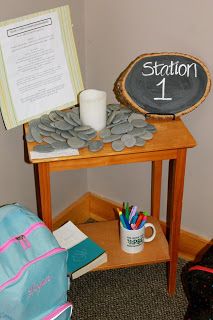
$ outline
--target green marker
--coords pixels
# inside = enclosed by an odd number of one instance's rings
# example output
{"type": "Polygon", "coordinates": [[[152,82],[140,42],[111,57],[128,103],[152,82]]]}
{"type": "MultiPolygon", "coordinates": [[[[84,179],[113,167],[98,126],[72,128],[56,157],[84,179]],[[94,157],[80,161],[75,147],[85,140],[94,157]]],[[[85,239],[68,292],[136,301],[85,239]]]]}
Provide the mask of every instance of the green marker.
{"type": "Polygon", "coordinates": [[[141,213],[145,216],[149,216],[151,215],[147,212],[143,212],[141,213]]]}
{"type": "Polygon", "coordinates": [[[129,208],[129,204],[130,203],[126,202],[125,209],[125,215],[127,219],[128,221],[129,219],[129,215],[130,213],[129,208]]]}

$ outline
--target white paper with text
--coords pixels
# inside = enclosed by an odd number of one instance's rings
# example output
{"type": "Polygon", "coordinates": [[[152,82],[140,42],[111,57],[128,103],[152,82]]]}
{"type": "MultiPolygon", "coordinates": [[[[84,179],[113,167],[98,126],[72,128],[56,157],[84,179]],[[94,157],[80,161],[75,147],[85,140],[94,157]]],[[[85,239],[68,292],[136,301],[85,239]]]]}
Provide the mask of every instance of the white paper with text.
{"type": "Polygon", "coordinates": [[[0,43],[4,61],[11,96],[17,121],[23,121],[32,117],[46,112],[52,109],[65,104],[75,99],[74,92],[65,55],[58,16],[57,12],[52,12],[47,14],[22,21],[0,28],[0,43]]]}

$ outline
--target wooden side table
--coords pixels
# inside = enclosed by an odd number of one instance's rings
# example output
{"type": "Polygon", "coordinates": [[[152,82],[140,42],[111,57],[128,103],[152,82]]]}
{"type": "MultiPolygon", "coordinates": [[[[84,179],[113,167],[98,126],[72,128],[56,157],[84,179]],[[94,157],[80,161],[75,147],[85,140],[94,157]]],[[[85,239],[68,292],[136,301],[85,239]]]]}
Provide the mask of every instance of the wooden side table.
{"type": "MultiPolygon", "coordinates": [[[[163,160],[169,160],[169,176],[168,183],[167,208],[168,248],[169,254],[165,253],[165,258],[161,257],[155,262],[169,261],[168,278],[168,292],[172,295],[175,291],[179,240],[184,182],[186,157],[187,148],[191,148],[195,146],[196,142],[181,120],[149,120],[148,122],[154,124],[157,129],[153,139],[147,142],[144,147],[140,147],[126,148],[120,152],[113,151],[110,144],[106,144],[102,150],[96,153],[92,153],[85,148],[80,150],[80,154],[77,156],[31,160],[30,153],[35,143],[27,143],[29,161],[34,164],[35,170],[35,177],[38,181],[37,196],[37,202],[40,216],[52,231],[52,216],[51,201],[50,178],[50,173],[56,171],[104,166],[119,164],[124,164],[151,161],[152,165],[151,190],[151,210],[152,218],[157,221],[159,220],[161,191],[162,163],[163,160]]],[[[95,237],[94,230],[86,226],[82,229],[101,243],[102,239],[95,237]]],[[[140,260],[132,258],[130,265],[144,264],[142,254],[140,260]]],[[[109,263],[102,267],[107,269],[120,266],[113,259],[113,263],[109,263]]],[[[155,263],[153,256],[150,260],[146,256],[145,263],[155,263]]],[[[122,266],[129,265],[127,257],[122,266]]],[[[28,132],[28,126],[25,124],[25,131],[28,132]]]]}

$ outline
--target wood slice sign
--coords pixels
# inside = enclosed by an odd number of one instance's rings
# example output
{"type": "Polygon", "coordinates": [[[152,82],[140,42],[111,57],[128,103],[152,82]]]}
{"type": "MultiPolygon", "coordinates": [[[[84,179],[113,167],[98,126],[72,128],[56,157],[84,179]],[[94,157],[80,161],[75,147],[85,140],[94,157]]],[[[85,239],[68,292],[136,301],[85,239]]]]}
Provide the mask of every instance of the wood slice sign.
{"type": "Polygon", "coordinates": [[[115,83],[114,90],[116,97],[122,104],[131,106],[147,116],[164,118],[169,117],[179,117],[193,110],[205,100],[210,90],[211,84],[210,74],[204,63],[197,58],[187,54],[177,53],[154,53],[150,54],[144,54],[135,59],[121,74],[115,83]]]}

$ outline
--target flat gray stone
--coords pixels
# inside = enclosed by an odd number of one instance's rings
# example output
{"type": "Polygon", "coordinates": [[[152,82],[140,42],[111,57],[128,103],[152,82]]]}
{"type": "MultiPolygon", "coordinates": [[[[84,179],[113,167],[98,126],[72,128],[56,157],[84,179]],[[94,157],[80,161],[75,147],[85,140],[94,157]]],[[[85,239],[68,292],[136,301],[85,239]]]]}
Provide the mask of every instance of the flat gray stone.
{"type": "Polygon", "coordinates": [[[147,123],[146,127],[145,127],[147,131],[150,131],[151,133],[155,133],[157,130],[155,126],[151,124],[149,124],[147,123]]]}
{"type": "Polygon", "coordinates": [[[107,119],[106,124],[107,126],[111,124],[117,113],[116,110],[114,110],[107,119]]]}
{"type": "Polygon", "coordinates": [[[77,126],[77,123],[72,120],[68,115],[65,115],[64,118],[65,121],[74,127],[77,126]]]}
{"type": "Polygon", "coordinates": [[[111,133],[110,129],[106,128],[102,129],[99,133],[99,135],[102,139],[103,138],[107,137],[111,135],[111,133]]]}
{"type": "Polygon", "coordinates": [[[119,123],[125,121],[127,121],[128,117],[128,114],[126,114],[119,112],[119,114],[118,112],[112,122],[115,123],[119,123]]]}
{"type": "Polygon", "coordinates": [[[151,132],[147,131],[145,133],[140,136],[145,140],[151,140],[153,138],[153,134],[151,132]]]}
{"type": "Polygon", "coordinates": [[[78,133],[73,130],[72,128],[71,130],[67,131],[74,137],[78,137],[78,133]]]}
{"type": "Polygon", "coordinates": [[[61,118],[55,111],[51,111],[49,114],[49,119],[54,122],[55,121],[57,121],[61,119],[61,118]]]}
{"type": "Polygon", "coordinates": [[[38,128],[38,125],[41,124],[40,119],[34,119],[30,121],[29,124],[29,125],[30,130],[33,126],[34,127],[38,128]]]}
{"type": "Polygon", "coordinates": [[[131,123],[134,127],[138,128],[141,128],[146,127],[147,123],[142,119],[135,119],[131,121],[131,123]]]}
{"type": "Polygon", "coordinates": [[[69,131],[59,130],[61,129],[56,129],[55,132],[60,135],[62,134],[60,133],[67,132],[69,131]]]}
{"type": "Polygon", "coordinates": [[[72,148],[74,149],[78,149],[84,147],[85,147],[86,144],[85,141],[77,137],[71,137],[73,138],[69,138],[67,141],[68,145],[72,148]]]}
{"type": "Polygon", "coordinates": [[[88,135],[83,132],[78,132],[77,135],[77,137],[85,141],[89,141],[90,139],[89,135],[88,135]]]}
{"type": "Polygon", "coordinates": [[[66,131],[65,131],[61,133],[61,136],[66,139],[73,137],[73,136],[70,132],[66,131]]]}
{"type": "Polygon", "coordinates": [[[54,149],[51,145],[47,144],[43,145],[37,145],[33,147],[33,151],[39,152],[41,153],[52,152],[54,149]]]}
{"type": "Polygon", "coordinates": [[[92,128],[89,126],[85,126],[87,125],[83,126],[77,126],[73,129],[75,130],[73,131],[80,132],[86,131],[92,128]]]}
{"type": "Polygon", "coordinates": [[[107,106],[110,110],[114,111],[115,110],[119,110],[120,108],[120,104],[118,104],[114,103],[116,104],[111,103],[113,104],[108,104],[107,106]]]}
{"type": "Polygon", "coordinates": [[[145,144],[145,140],[141,137],[136,137],[136,144],[134,145],[139,146],[144,146],[145,144]]]}
{"type": "Polygon", "coordinates": [[[70,114],[72,113],[71,109],[68,109],[64,112],[66,116],[70,118],[70,114]]]}
{"type": "Polygon", "coordinates": [[[103,141],[105,143],[107,143],[117,140],[121,138],[121,135],[115,135],[117,134],[112,135],[111,133],[111,135],[104,138],[103,141]]]}
{"type": "Polygon", "coordinates": [[[65,112],[60,110],[55,110],[56,114],[60,116],[62,118],[64,118],[65,112]]]}
{"type": "Polygon", "coordinates": [[[125,147],[124,143],[120,140],[115,140],[117,141],[113,141],[112,144],[112,148],[113,150],[119,152],[117,151],[122,151],[125,147]]]}
{"type": "Polygon", "coordinates": [[[84,131],[85,134],[93,134],[97,132],[92,128],[89,129],[84,131]]]}
{"type": "Polygon", "coordinates": [[[56,130],[55,124],[56,123],[52,121],[53,122],[51,122],[48,124],[46,125],[52,127],[50,128],[55,128],[56,130]]]}
{"type": "Polygon", "coordinates": [[[51,144],[57,141],[51,137],[43,137],[43,141],[49,144],[51,144]]]}
{"type": "Polygon", "coordinates": [[[111,131],[112,134],[123,134],[128,132],[132,130],[133,129],[133,125],[131,123],[127,122],[126,123],[120,124],[117,125],[112,128],[111,131]]]}
{"type": "Polygon", "coordinates": [[[133,128],[133,130],[129,132],[129,134],[135,137],[139,136],[145,133],[146,131],[145,127],[143,128],[133,128]]]}
{"type": "Polygon", "coordinates": [[[131,109],[127,107],[122,107],[121,105],[120,112],[122,113],[131,115],[129,114],[132,113],[132,109],[131,109]]]}
{"type": "Polygon", "coordinates": [[[52,143],[51,145],[54,149],[61,150],[69,148],[69,145],[65,142],[55,141],[57,142],[52,143]]]}
{"type": "Polygon", "coordinates": [[[123,142],[126,147],[133,147],[136,143],[136,138],[133,136],[129,134],[126,134],[121,137],[121,141],[123,142]]]}
{"type": "MultiPolygon", "coordinates": [[[[106,126],[108,127],[105,127],[109,129],[114,128],[112,127],[119,125],[115,123],[112,123],[106,126]]],[[[122,121],[118,124],[128,123],[125,119],[124,121],[122,121]]]]}
{"type": "Polygon", "coordinates": [[[31,127],[30,130],[30,132],[33,138],[36,142],[41,143],[42,141],[42,137],[38,128],[34,127],[31,127]]]}
{"type": "Polygon", "coordinates": [[[46,114],[42,115],[40,118],[40,122],[45,125],[49,125],[51,121],[48,115],[46,114]]]}
{"type": "Polygon", "coordinates": [[[95,138],[96,138],[97,134],[96,130],[94,133],[87,134],[87,135],[89,138],[89,140],[91,140],[95,138]]]}
{"type": "Polygon", "coordinates": [[[35,141],[31,133],[28,133],[25,137],[26,141],[29,142],[34,142],[35,141]]]}
{"type": "Polygon", "coordinates": [[[41,135],[46,136],[50,136],[51,132],[49,131],[43,130],[39,128],[39,131],[41,135]]]}
{"type": "Polygon", "coordinates": [[[74,112],[71,112],[70,114],[70,118],[76,123],[79,125],[82,125],[82,123],[79,116],[74,112]]]}
{"type": "Polygon", "coordinates": [[[71,124],[70,124],[64,120],[59,120],[55,122],[54,123],[56,128],[62,130],[69,130],[73,128],[71,124]]]}
{"type": "Polygon", "coordinates": [[[96,152],[102,149],[104,145],[103,141],[99,140],[94,140],[96,141],[90,141],[88,144],[88,149],[92,152],[96,152]]]}
{"type": "Polygon", "coordinates": [[[39,126],[38,127],[43,130],[46,131],[51,132],[55,132],[55,129],[53,127],[45,125],[41,123],[37,125],[39,126]]]}
{"type": "Polygon", "coordinates": [[[59,134],[57,133],[51,133],[51,137],[57,141],[60,141],[63,142],[67,140],[59,134]]]}
{"type": "Polygon", "coordinates": [[[137,119],[141,119],[144,120],[145,118],[143,114],[133,112],[129,117],[128,120],[130,122],[133,120],[137,119]]]}

